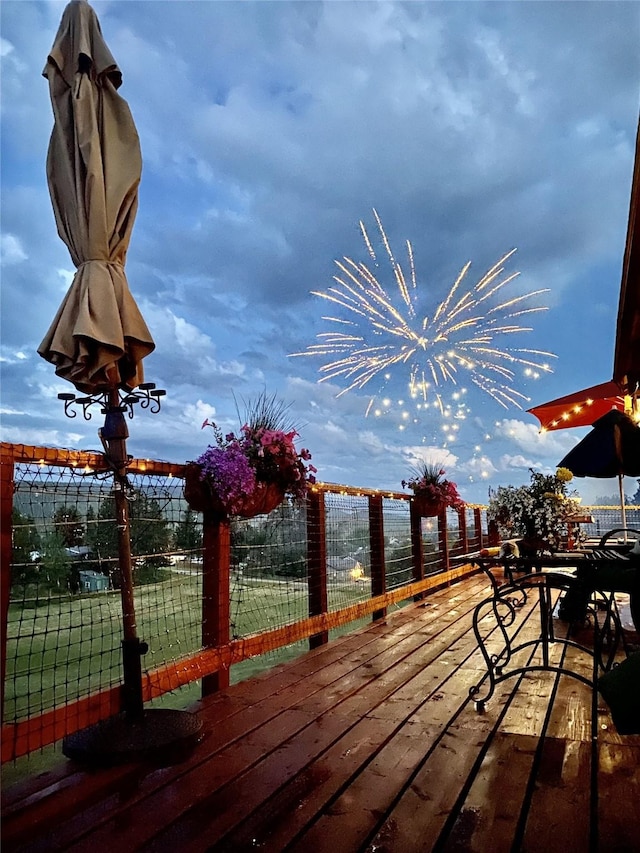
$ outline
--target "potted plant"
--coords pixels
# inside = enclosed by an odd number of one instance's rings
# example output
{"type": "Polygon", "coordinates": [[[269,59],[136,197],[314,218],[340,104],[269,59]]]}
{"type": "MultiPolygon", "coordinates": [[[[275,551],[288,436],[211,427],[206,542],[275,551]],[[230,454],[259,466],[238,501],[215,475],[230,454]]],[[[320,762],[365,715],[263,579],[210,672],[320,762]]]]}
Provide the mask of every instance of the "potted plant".
{"type": "Polygon", "coordinates": [[[427,517],[438,515],[442,509],[448,507],[461,508],[464,504],[457,490],[456,484],[445,478],[445,470],[438,464],[427,462],[421,462],[414,470],[413,475],[407,480],[402,480],[402,487],[411,489],[414,493],[413,503],[419,515],[427,517]]]}
{"type": "Polygon", "coordinates": [[[205,420],[201,428],[212,428],[215,440],[195,462],[188,463],[185,470],[185,498],[193,510],[212,512],[224,519],[230,516],[250,517],[270,512],[280,504],[286,495],[296,498],[304,498],[309,484],[315,483],[315,467],[308,463],[312,456],[307,449],[296,450],[294,440],[298,435],[295,428],[286,423],[287,408],[274,396],[268,397],[263,393],[254,402],[247,405],[244,422],[237,435],[233,432],[224,435],[216,423],[205,420]]]}
{"type": "Polygon", "coordinates": [[[575,493],[569,493],[567,487],[573,476],[569,469],[559,468],[554,475],[545,475],[530,469],[531,484],[517,487],[511,486],[501,486],[489,493],[488,517],[496,522],[499,532],[503,539],[520,539],[519,549],[522,556],[535,556],[544,551],[552,553],[558,550],[568,533],[567,523],[576,510],[575,493]]]}

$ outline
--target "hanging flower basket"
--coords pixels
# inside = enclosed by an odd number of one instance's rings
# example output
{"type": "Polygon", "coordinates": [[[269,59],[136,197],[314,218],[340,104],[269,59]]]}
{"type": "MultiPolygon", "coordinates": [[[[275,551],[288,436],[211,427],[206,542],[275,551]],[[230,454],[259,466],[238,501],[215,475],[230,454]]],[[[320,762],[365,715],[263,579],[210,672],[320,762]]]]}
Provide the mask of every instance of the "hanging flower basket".
{"type": "Polygon", "coordinates": [[[433,499],[426,495],[416,494],[413,499],[413,504],[417,513],[422,517],[433,517],[438,516],[445,505],[442,501],[433,499]]]}
{"type": "MultiPolygon", "coordinates": [[[[201,512],[211,512],[221,518],[228,518],[229,514],[225,504],[214,491],[210,483],[205,479],[201,479],[202,468],[196,463],[188,463],[185,470],[184,495],[187,502],[193,510],[201,512]]],[[[253,491],[245,496],[241,504],[236,506],[233,515],[244,518],[250,518],[273,511],[284,500],[285,492],[279,485],[271,483],[257,482],[253,491]]]]}
{"type": "Polygon", "coordinates": [[[437,516],[447,507],[458,509],[464,506],[463,502],[457,490],[456,484],[444,478],[445,470],[439,465],[422,461],[415,469],[410,479],[401,481],[403,488],[409,487],[414,493],[412,502],[416,512],[422,517],[432,517],[437,516]]]}

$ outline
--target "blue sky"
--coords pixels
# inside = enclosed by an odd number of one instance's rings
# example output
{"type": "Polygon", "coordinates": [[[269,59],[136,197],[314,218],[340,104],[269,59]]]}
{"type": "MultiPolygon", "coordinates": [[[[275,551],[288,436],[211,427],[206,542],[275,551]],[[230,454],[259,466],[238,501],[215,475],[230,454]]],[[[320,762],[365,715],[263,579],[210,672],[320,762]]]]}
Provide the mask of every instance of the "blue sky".
{"type": "MultiPolygon", "coordinates": [[[[526,407],[610,379],[640,95],[640,4],[625,2],[175,2],[94,0],[104,36],[123,73],[122,96],[129,102],[140,136],[144,163],[138,214],[127,260],[128,281],[158,346],[145,362],[146,376],[168,392],[160,415],[138,414],[131,424],[130,453],[181,462],[194,458],[206,447],[205,416],[231,428],[237,425],[235,403],[265,390],[285,398],[323,481],[394,490],[421,456],[441,461],[467,501],[485,502],[489,486],[528,482],[530,467],[549,472],[586,430],[565,430],[541,436],[526,407]],[[532,402],[506,409],[466,380],[439,388],[443,399],[462,394],[465,418],[449,418],[449,432],[438,409],[407,407],[409,371],[406,365],[340,397],[340,381],[318,383],[323,358],[290,356],[312,345],[326,328],[327,301],[311,294],[332,287],[338,258],[371,264],[358,222],[376,238],[375,207],[395,254],[407,272],[405,241],[413,246],[419,311],[431,314],[469,260],[469,288],[506,252],[517,247],[505,273],[520,272],[509,293],[549,290],[531,303],[549,309],[520,318],[533,329],[507,344],[553,352],[552,371],[533,380],[518,365],[512,385],[532,402]],[[372,394],[390,401],[383,414],[364,416],[372,394]]],[[[56,232],[45,176],[45,160],[52,120],[47,84],[41,73],[65,4],[57,1],[4,0],[0,7],[2,79],[2,268],[1,411],[3,440],[97,450],[99,417],[88,423],[66,420],[56,394],[72,390],[36,352],[73,276],[73,265],[56,232]]],[[[615,482],[576,481],[584,500],[615,493],[615,482]]],[[[397,298],[392,270],[382,249],[375,272],[383,288],[397,298]]]]}

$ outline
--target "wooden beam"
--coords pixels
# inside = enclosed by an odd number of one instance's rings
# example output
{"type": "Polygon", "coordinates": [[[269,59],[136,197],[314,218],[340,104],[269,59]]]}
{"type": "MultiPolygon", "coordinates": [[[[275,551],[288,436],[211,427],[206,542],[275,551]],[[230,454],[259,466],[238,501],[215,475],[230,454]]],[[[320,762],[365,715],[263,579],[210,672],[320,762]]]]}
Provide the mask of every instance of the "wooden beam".
{"type": "MultiPolygon", "coordinates": [[[[369,527],[370,549],[371,585],[373,598],[382,595],[386,592],[386,577],[384,531],[383,504],[381,496],[369,496],[369,527]]],[[[373,611],[373,620],[386,617],[387,611],[385,607],[381,609],[373,611]]]]}
{"type": "MultiPolygon", "coordinates": [[[[308,592],[309,612],[311,618],[325,613],[328,609],[327,574],[326,520],[325,496],[322,492],[313,491],[308,495],[307,502],[308,592]]],[[[328,631],[322,631],[309,635],[310,648],[315,648],[328,642],[328,631]]]]}
{"type": "MultiPolygon", "coordinates": [[[[230,638],[230,572],[231,554],[230,521],[223,520],[209,512],[205,512],[203,518],[203,574],[202,611],[203,619],[202,630],[203,644],[204,648],[228,646],[230,638]]],[[[203,677],[202,690],[203,696],[229,687],[229,667],[220,667],[213,674],[203,677]]]]}

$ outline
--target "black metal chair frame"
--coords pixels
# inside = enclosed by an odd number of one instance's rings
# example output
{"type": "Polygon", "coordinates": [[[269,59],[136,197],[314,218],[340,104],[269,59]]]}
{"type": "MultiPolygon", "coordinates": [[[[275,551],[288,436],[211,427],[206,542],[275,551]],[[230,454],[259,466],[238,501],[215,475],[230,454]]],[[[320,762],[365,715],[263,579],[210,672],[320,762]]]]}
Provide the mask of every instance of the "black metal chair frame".
{"type": "Polygon", "coordinates": [[[597,708],[597,682],[599,673],[610,670],[623,636],[623,631],[614,597],[610,593],[595,591],[588,607],[589,620],[593,623],[593,649],[566,637],[556,637],[554,632],[552,590],[569,588],[572,578],[552,573],[530,573],[521,578],[498,585],[489,571],[494,583],[494,593],[476,606],[473,617],[473,629],[486,665],[487,670],[479,682],[470,688],[470,697],[479,713],[483,712],[486,704],[492,697],[498,684],[512,677],[535,671],[549,671],[570,676],[591,687],[594,695],[594,715],[597,708]],[[550,646],[559,643],[565,648],[573,647],[589,654],[593,661],[591,678],[550,660],[550,646]],[[539,637],[518,643],[517,614],[532,593],[536,595],[540,624],[539,637]],[[490,653],[486,644],[496,629],[501,633],[502,649],[497,653],[490,653]],[[527,664],[510,667],[512,657],[528,649],[531,653],[527,664]],[[492,614],[494,618],[492,627],[487,630],[485,619],[492,614]],[[541,662],[534,656],[541,652],[541,662]],[[509,632],[513,626],[517,630],[509,632]]]}

